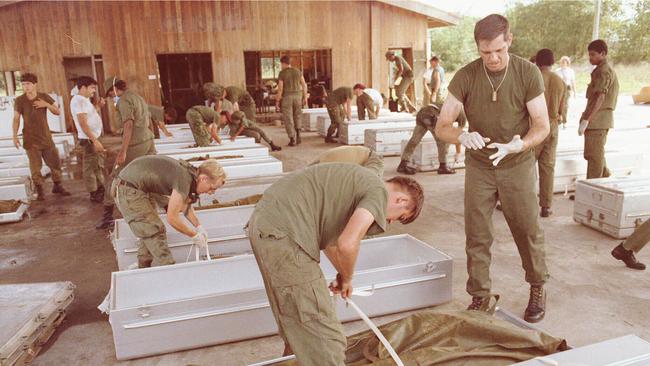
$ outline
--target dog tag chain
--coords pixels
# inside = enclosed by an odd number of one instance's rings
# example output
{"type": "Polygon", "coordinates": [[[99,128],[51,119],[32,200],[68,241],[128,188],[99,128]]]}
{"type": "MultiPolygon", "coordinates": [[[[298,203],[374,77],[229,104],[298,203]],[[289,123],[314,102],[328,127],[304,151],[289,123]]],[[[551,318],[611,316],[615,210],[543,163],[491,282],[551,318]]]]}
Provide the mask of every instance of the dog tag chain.
{"type": "Polygon", "coordinates": [[[506,66],[506,67],[504,75],[498,86],[495,88],[493,84],[491,79],[488,74],[484,62],[483,64],[483,68],[487,79],[490,84],[492,91],[492,99],[491,97],[492,102],[496,102],[497,100],[497,93],[507,76],[508,69],[509,65],[509,60],[506,66]]]}

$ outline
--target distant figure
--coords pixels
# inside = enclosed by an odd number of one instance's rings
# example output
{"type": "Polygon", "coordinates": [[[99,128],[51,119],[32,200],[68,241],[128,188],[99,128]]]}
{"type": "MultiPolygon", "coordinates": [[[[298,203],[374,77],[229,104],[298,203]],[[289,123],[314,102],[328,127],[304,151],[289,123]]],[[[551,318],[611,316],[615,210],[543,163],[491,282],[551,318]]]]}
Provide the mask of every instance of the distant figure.
{"type": "Polygon", "coordinates": [[[383,98],[380,92],[374,89],[368,88],[363,84],[359,83],[354,85],[353,91],[356,98],[358,117],[359,120],[365,120],[367,111],[368,119],[376,119],[383,104],[383,98]]]}
{"type": "Polygon", "coordinates": [[[349,87],[340,87],[331,92],[327,99],[326,107],[331,121],[325,140],[328,144],[337,142],[332,138],[336,131],[336,136],[338,136],[339,124],[343,122],[344,119],[351,120],[351,103],[353,95],[353,90],[349,87]]]}
{"type": "Polygon", "coordinates": [[[318,80],[315,79],[310,82],[310,85],[308,103],[309,108],[323,107],[326,103],[326,100],[328,95],[325,88],[318,80]]]}
{"type": "Polygon", "coordinates": [[[411,67],[402,56],[396,55],[394,51],[389,51],[384,55],[388,61],[394,62],[397,68],[397,72],[395,76],[395,83],[394,85],[399,104],[403,111],[410,113],[415,112],[416,108],[406,95],[406,91],[413,81],[413,72],[411,67]]]}
{"type": "Polygon", "coordinates": [[[431,68],[431,77],[430,75],[429,84],[425,83],[425,90],[429,93],[430,97],[430,103],[435,104],[441,106],[444,101],[444,97],[443,90],[445,79],[445,73],[444,69],[440,64],[440,60],[438,56],[433,56],[429,61],[431,68]]]}
{"type": "Polygon", "coordinates": [[[576,95],[576,87],[575,83],[576,79],[574,70],[570,67],[571,61],[568,56],[563,56],[560,60],[560,68],[556,69],[555,72],[564,82],[568,91],[564,95],[564,99],[562,103],[563,107],[560,122],[565,128],[567,120],[568,107],[570,94],[576,95]]]}
{"type": "Polygon", "coordinates": [[[282,69],[279,74],[278,79],[278,96],[276,100],[276,109],[281,106],[282,118],[286,132],[290,140],[289,146],[295,146],[301,144],[301,139],[300,132],[301,128],[302,110],[303,105],[307,104],[307,86],[304,77],[299,69],[291,66],[291,58],[285,54],[280,60],[282,69]]]}

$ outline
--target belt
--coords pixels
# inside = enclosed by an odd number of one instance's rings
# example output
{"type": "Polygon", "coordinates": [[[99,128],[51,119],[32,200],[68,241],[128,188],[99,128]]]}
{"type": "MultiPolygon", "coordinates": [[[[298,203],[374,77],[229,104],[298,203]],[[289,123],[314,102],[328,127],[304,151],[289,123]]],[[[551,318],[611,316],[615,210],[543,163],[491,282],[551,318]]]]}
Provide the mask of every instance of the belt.
{"type": "Polygon", "coordinates": [[[115,178],[117,179],[117,186],[124,186],[129,187],[135,189],[139,189],[138,187],[131,183],[127,181],[123,180],[119,178],[115,178]]]}

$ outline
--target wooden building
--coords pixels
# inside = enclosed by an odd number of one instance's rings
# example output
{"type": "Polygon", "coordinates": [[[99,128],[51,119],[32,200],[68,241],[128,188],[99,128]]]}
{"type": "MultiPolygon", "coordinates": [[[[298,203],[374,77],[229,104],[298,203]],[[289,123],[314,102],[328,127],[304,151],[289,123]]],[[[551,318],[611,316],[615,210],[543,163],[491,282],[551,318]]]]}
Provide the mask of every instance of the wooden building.
{"type": "MultiPolygon", "coordinates": [[[[277,75],[280,55],[287,54],[294,56],[296,66],[301,67],[307,79],[319,79],[331,88],[362,82],[385,93],[389,90],[389,64],[383,56],[388,49],[399,50],[413,64],[416,77],[422,74],[426,66],[428,28],[452,25],[458,22],[457,17],[419,1],[382,0],[378,1],[186,1],[143,1],[121,2],[71,1],[40,2],[24,1],[0,1],[0,69],[7,93],[11,93],[12,78],[19,72],[33,72],[39,76],[39,90],[61,94],[68,98],[74,76],[94,75],[100,83],[109,75],[118,75],[149,102],[155,104],[168,103],[181,107],[196,100],[200,84],[211,80],[226,85],[240,85],[253,89],[277,75]]],[[[417,82],[414,93],[421,96],[421,83],[417,82]]]]}

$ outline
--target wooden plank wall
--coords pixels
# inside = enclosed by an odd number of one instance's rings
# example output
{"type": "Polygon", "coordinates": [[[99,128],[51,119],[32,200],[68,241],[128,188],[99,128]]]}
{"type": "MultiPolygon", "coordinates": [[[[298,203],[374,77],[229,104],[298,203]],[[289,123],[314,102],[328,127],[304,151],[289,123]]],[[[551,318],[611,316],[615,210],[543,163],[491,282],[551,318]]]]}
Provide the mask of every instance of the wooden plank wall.
{"type": "Polygon", "coordinates": [[[149,80],[147,76],[157,74],[156,53],[211,52],[216,82],[244,86],[244,51],[332,48],[333,86],[351,85],[362,81],[386,93],[388,66],[383,54],[390,47],[411,47],[416,51],[425,51],[427,21],[424,16],[374,1],[309,1],[241,2],[237,1],[203,2],[175,1],[117,2],[71,1],[66,2],[21,2],[0,7],[0,23],[5,31],[0,32],[0,71],[18,70],[35,72],[39,77],[41,91],[53,91],[68,97],[62,62],[63,57],[102,54],[105,75],[117,74],[151,103],[160,103],[160,93],[157,80],[149,80]]]}

